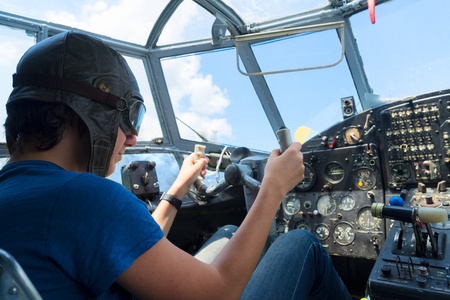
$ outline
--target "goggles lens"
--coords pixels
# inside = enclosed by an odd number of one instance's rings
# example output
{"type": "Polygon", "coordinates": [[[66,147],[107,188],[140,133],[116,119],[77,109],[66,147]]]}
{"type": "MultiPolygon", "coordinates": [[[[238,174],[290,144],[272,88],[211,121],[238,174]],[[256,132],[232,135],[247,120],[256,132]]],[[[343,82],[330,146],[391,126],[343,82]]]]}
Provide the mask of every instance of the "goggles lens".
{"type": "Polygon", "coordinates": [[[126,135],[132,134],[137,135],[139,134],[140,127],[145,114],[146,110],[144,103],[140,100],[134,99],[130,99],[127,106],[122,112],[122,117],[120,121],[120,126],[126,135]]]}

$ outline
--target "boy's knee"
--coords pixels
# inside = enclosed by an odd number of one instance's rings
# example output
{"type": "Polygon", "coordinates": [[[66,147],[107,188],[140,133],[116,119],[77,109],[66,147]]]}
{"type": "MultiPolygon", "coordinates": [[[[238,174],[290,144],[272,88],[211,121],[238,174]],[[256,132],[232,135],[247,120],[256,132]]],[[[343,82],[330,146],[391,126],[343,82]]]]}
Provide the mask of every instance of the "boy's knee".
{"type": "Polygon", "coordinates": [[[289,232],[277,238],[277,241],[288,244],[292,247],[294,245],[300,245],[304,246],[306,244],[320,243],[318,240],[311,232],[300,229],[296,229],[296,230],[289,231],[289,232]]]}

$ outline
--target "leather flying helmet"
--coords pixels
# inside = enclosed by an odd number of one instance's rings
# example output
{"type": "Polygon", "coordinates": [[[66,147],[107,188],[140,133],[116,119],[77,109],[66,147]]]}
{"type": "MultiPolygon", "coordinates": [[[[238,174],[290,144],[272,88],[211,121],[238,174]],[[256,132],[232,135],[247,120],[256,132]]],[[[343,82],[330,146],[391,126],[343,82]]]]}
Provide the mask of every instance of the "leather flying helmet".
{"type": "Polygon", "coordinates": [[[98,39],[77,31],[69,31],[48,38],[34,45],[26,52],[18,63],[16,72],[13,76],[13,90],[6,104],[23,100],[33,100],[47,102],[59,102],[64,103],[74,110],[77,115],[82,119],[89,129],[91,145],[91,154],[87,171],[103,177],[107,174],[119,127],[127,134],[138,134],[140,125],[145,111],[145,107],[135,78],[124,58],[116,51],[98,39]]]}

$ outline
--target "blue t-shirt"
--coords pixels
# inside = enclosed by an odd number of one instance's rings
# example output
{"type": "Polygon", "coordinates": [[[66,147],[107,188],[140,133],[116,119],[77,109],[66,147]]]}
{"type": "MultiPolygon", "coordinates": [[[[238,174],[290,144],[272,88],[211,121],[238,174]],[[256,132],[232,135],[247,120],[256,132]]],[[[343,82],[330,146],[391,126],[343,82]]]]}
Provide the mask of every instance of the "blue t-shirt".
{"type": "Polygon", "coordinates": [[[145,204],[118,183],[89,173],[79,173],[67,171],[52,163],[44,161],[26,161],[6,165],[0,172],[0,247],[12,254],[21,265],[44,299],[126,299],[132,297],[114,282],[137,258],[149,249],[163,237],[163,233],[149,213],[145,204]]]}

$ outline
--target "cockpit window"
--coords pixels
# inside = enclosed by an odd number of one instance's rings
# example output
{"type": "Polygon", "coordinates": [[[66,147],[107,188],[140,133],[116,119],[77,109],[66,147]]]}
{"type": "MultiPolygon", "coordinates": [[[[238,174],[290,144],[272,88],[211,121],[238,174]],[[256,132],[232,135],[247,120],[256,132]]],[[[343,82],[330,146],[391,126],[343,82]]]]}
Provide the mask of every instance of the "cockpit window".
{"type": "Polygon", "coordinates": [[[117,182],[122,183],[122,167],[129,165],[132,161],[153,161],[156,165],[155,169],[157,174],[159,187],[161,191],[167,191],[175,180],[178,174],[180,169],[178,164],[173,154],[169,153],[142,153],[138,154],[128,154],[124,155],[122,159],[116,166],[115,172],[108,177],[108,178],[117,182]]]}
{"type": "MultiPolygon", "coordinates": [[[[357,105],[357,110],[361,109],[358,98],[349,69],[344,59],[337,65],[329,68],[265,75],[266,80],[287,127],[294,131],[301,127],[308,131],[306,135],[308,139],[335,123],[339,122],[343,117],[341,107],[341,97],[353,96],[357,105]]],[[[268,71],[324,66],[335,63],[340,58],[342,51],[340,41],[335,29],[295,36],[291,38],[278,40],[274,42],[253,45],[253,50],[263,72],[268,71]]]]}
{"type": "Polygon", "coordinates": [[[262,72],[267,73],[276,72],[283,72],[295,70],[302,70],[304,71],[330,67],[340,62],[344,55],[343,48],[336,34],[336,28],[313,32],[309,32],[296,35],[291,35],[287,37],[260,43],[253,44],[252,48],[262,72]]]}
{"type": "Polygon", "coordinates": [[[156,44],[161,45],[185,42],[195,40],[206,39],[211,38],[211,27],[215,19],[216,18],[193,1],[183,1],[176,10],[164,28],[156,44]]]}
{"type": "Polygon", "coordinates": [[[433,1],[433,6],[428,0],[418,0],[416,1],[394,1],[385,3],[376,7],[376,23],[372,25],[368,19],[368,15],[364,13],[353,15],[350,20],[364,63],[365,70],[374,93],[379,95],[383,98],[393,100],[423,93],[447,88],[450,76],[450,58],[448,50],[450,41],[448,21],[448,12],[450,8],[450,1],[440,0],[433,1]],[[423,20],[434,20],[432,22],[423,20]]]}
{"type": "Polygon", "coordinates": [[[2,103],[0,110],[0,123],[1,128],[0,133],[0,142],[6,142],[3,125],[5,123],[6,115],[6,111],[5,104],[12,90],[12,75],[15,71],[17,63],[25,51],[35,43],[35,38],[34,34],[28,35],[24,30],[16,29],[12,29],[4,26],[0,26],[0,71],[0,103],[2,103]]]}
{"type": "Polygon", "coordinates": [[[287,12],[301,12],[325,6],[329,4],[327,0],[300,1],[296,0],[274,1],[256,1],[228,0],[222,1],[235,10],[242,18],[247,23],[259,22],[280,17],[286,16],[287,12]]]}
{"type": "Polygon", "coordinates": [[[190,140],[199,141],[203,139],[213,142],[236,145],[265,150],[271,150],[276,147],[276,140],[252,86],[249,78],[239,73],[236,67],[236,54],[234,49],[191,56],[186,56],[163,60],[162,65],[174,109],[181,138],[190,140]],[[259,138],[262,136],[274,137],[270,140],[259,138]]]}
{"type": "Polygon", "coordinates": [[[150,141],[154,139],[163,137],[161,126],[156,111],[155,106],[144,67],[143,62],[141,59],[125,56],[126,59],[135,76],[138,83],[141,94],[143,97],[146,108],[146,112],[141,126],[140,132],[138,138],[137,136],[138,141],[150,141]]]}
{"type": "Polygon", "coordinates": [[[22,0],[19,5],[14,1],[3,1],[1,9],[7,12],[50,22],[64,25],[108,36],[113,38],[143,45],[147,42],[148,37],[158,17],[170,0],[146,1],[132,1],[134,2],[120,0],[98,1],[42,1],[22,0]]]}

